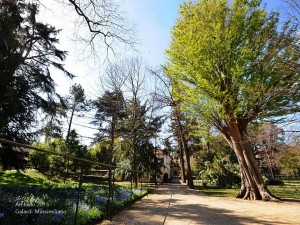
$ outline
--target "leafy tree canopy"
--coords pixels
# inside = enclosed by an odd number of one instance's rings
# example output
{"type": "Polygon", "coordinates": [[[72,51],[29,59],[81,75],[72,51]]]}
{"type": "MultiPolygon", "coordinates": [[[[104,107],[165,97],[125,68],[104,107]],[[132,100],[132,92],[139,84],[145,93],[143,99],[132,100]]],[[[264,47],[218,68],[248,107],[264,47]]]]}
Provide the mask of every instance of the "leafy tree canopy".
{"type": "Polygon", "coordinates": [[[173,79],[175,85],[179,86],[181,90],[185,90],[186,97],[190,101],[197,103],[197,110],[210,119],[214,117],[218,119],[239,118],[251,121],[256,118],[260,118],[285,115],[299,111],[300,86],[299,81],[299,37],[296,31],[296,27],[286,23],[280,28],[279,22],[279,14],[275,12],[268,13],[262,8],[260,0],[235,0],[231,2],[224,0],[205,0],[200,2],[183,4],[180,9],[180,17],[173,29],[170,49],[166,51],[170,61],[166,65],[166,74],[173,79]]]}
{"type": "Polygon", "coordinates": [[[241,189],[238,197],[246,199],[255,199],[273,200],[277,199],[270,192],[264,182],[259,168],[252,151],[247,128],[249,123],[257,119],[273,119],[300,111],[299,102],[300,94],[299,75],[299,59],[300,53],[299,36],[297,32],[297,27],[287,22],[283,25],[279,24],[279,13],[274,12],[268,13],[261,6],[261,0],[204,0],[199,2],[183,4],[180,9],[180,17],[172,31],[172,37],[170,48],[167,52],[169,60],[165,67],[166,74],[172,80],[176,98],[181,99],[186,108],[195,112],[205,121],[217,128],[232,148],[237,156],[241,173],[241,189]]]}

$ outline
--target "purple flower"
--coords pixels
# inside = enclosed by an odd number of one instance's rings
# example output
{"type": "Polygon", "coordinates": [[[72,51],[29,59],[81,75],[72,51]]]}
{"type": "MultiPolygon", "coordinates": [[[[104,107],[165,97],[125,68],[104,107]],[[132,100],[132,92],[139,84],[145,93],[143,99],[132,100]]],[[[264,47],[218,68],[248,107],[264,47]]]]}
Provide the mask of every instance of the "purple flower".
{"type": "Polygon", "coordinates": [[[85,204],[83,207],[84,212],[85,211],[88,211],[89,210],[89,206],[85,204]]]}
{"type": "Polygon", "coordinates": [[[96,203],[106,203],[108,199],[107,197],[103,197],[99,195],[96,195],[96,203]]]}
{"type": "Polygon", "coordinates": [[[63,218],[63,214],[56,214],[52,217],[51,221],[56,223],[60,223],[63,218]]]}
{"type": "Polygon", "coordinates": [[[101,200],[101,196],[99,195],[94,196],[96,197],[96,201],[100,201],[101,200]]]}

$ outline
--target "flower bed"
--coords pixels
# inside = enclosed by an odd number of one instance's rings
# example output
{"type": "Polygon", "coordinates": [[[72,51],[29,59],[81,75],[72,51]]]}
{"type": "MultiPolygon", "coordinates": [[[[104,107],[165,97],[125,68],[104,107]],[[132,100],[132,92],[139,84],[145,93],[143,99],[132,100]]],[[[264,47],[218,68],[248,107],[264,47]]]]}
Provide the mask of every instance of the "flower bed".
{"type": "MultiPolygon", "coordinates": [[[[0,225],[43,225],[52,224],[68,225],[74,224],[75,213],[77,204],[78,189],[73,187],[57,187],[53,188],[29,187],[4,186],[0,188],[0,225]]],[[[97,220],[98,221],[102,219],[105,213],[106,204],[109,199],[108,190],[107,186],[93,185],[83,186],[81,190],[78,208],[77,224],[87,224],[97,220]]],[[[125,207],[132,201],[146,194],[146,190],[133,189],[132,191],[124,188],[124,187],[115,186],[114,189],[113,203],[112,205],[114,213],[125,207]]]]}

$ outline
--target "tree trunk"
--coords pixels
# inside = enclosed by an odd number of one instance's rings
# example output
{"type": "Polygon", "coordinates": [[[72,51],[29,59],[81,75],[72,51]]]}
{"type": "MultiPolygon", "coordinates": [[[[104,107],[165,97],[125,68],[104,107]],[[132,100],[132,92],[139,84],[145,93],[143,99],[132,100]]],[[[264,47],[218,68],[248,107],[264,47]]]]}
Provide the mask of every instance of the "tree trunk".
{"type": "Polygon", "coordinates": [[[137,172],[138,174],[137,169],[138,169],[137,160],[137,150],[135,144],[133,147],[134,156],[133,163],[133,177],[134,187],[137,188],[138,186],[138,176],[137,172]]]}
{"type": "MultiPolygon", "coordinates": [[[[66,145],[67,151],[69,147],[69,141],[71,129],[72,122],[75,111],[75,107],[76,105],[74,101],[72,108],[71,115],[69,123],[68,128],[66,139],[66,143],[67,147],[66,145]]],[[[64,165],[65,163],[64,181],[65,184],[66,182],[67,177],[68,175],[68,171],[69,161],[66,157],[64,160],[65,161],[64,165]]],[[[66,154],[69,152],[65,152],[66,154]]]]}
{"type": "Polygon", "coordinates": [[[185,140],[183,136],[182,139],[182,144],[186,157],[187,171],[187,175],[188,187],[191,189],[195,189],[195,187],[193,181],[191,166],[190,161],[190,156],[189,151],[186,140],[185,140]]]}
{"type": "Polygon", "coordinates": [[[155,185],[157,185],[157,175],[156,168],[158,168],[158,162],[157,153],[156,138],[155,139],[155,148],[154,149],[155,153],[154,151],[155,155],[154,161],[155,167],[155,171],[154,169],[155,177],[155,185]]]}
{"type": "Polygon", "coordinates": [[[230,145],[234,151],[237,157],[239,163],[241,174],[241,188],[239,193],[236,197],[240,198],[254,200],[279,200],[274,196],[273,196],[265,184],[262,177],[258,164],[255,159],[254,155],[252,151],[250,141],[248,137],[247,128],[248,123],[244,121],[240,120],[232,120],[227,122],[227,127],[222,129],[221,130],[222,134],[226,140],[230,145]]]}
{"type": "Polygon", "coordinates": [[[74,102],[72,108],[70,119],[68,127],[67,135],[66,140],[68,143],[69,139],[69,138],[71,130],[72,122],[75,111],[76,104],[74,100],[74,102]]]}
{"type": "MultiPolygon", "coordinates": [[[[116,122],[116,118],[115,114],[113,114],[111,124],[111,141],[110,146],[109,159],[109,166],[108,177],[109,193],[109,197],[112,198],[113,196],[113,183],[112,178],[113,180],[112,173],[112,168],[113,158],[114,150],[115,132],[116,122]]],[[[111,204],[111,203],[112,202],[108,203],[111,204]]],[[[108,206],[111,207],[111,206],[112,205],[108,206]]]]}
{"type": "Polygon", "coordinates": [[[177,109],[178,108],[174,108],[175,117],[177,122],[178,127],[179,139],[179,143],[181,142],[183,150],[186,156],[187,169],[187,173],[188,187],[191,189],[195,189],[194,182],[193,184],[192,172],[190,162],[190,156],[188,147],[186,138],[184,132],[183,126],[180,119],[180,114],[177,109]]]}
{"type": "Polygon", "coordinates": [[[181,181],[182,183],[186,183],[185,169],[184,156],[183,147],[181,142],[179,142],[180,159],[181,165],[181,181]]]}

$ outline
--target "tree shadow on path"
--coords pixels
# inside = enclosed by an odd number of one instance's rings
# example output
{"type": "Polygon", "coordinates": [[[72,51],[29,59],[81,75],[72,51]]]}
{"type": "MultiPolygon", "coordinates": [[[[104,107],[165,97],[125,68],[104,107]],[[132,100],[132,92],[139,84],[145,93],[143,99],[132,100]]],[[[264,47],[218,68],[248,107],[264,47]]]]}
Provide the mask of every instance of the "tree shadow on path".
{"type": "MultiPolygon", "coordinates": [[[[250,225],[257,224],[266,225],[270,224],[275,225],[292,224],[290,223],[284,223],[281,221],[274,221],[274,218],[258,218],[247,216],[247,210],[242,208],[235,210],[225,209],[227,208],[214,207],[214,201],[221,201],[220,198],[216,198],[205,196],[197,191],[188,190],[186,186],[175,184],[169,184],[167,185],[163,185],[151,195],[140,202],[134,204],[131,210],[122,211],[121,213],[113,218],[113,221],[107,224],[138,225],[193,225],[197,224],[212,225],[250,225]]],[[[229,201],[225,202],[228,205],[233,201],[229,201]]]]}

